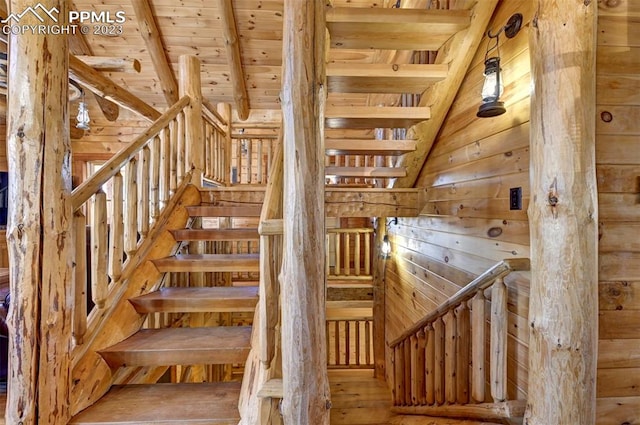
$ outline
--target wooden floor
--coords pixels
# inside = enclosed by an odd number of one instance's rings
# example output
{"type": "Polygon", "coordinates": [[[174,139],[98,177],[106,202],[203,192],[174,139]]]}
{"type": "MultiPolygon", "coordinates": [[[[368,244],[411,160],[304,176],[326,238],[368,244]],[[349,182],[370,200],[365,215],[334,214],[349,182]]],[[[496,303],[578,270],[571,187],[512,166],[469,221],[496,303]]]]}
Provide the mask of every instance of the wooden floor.
{"type": "Polygon", "coordinates": [[[373,370],[353,370],[347,371],[329,370],[329,376],[332,404],[330,425],[388,425],[391,417],[391,394],[385,382],[373,378],[373,370]]]}
{"type": "MultiPolygon", "coordinates": [[[[356,370],[352,371],[329,371],[329,376],[332,402],[331,417],[331,425],[388,425],[390,419],[391,395],[385,383],[374,378],[371,370],[356,370]]],[[[3,412],[6,401],[6,393],[0,393],[0,407],[3,412]]],[[[110,417],[118,412],[117,403],[107,409],[110,417]]],[[[5,424],[4,418],[0,416],[0,425],[5,424]]]]}

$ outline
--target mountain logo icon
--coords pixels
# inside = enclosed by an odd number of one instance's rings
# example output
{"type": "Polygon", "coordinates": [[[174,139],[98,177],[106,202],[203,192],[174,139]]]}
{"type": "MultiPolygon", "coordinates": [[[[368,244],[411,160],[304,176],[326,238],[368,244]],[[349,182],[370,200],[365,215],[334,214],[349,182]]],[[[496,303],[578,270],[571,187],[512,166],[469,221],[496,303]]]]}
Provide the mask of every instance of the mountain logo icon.
{"type": "Polygon", "coordinates": [[[22,18],[29,13],[36,17],[40,22],[44,23],[46,17],[49,17],[54,23],[58,23],[58,18],[59,10],[54,7],[48,9],[39,3],[32,7],[30,6],[20,13],[12,13],[5,19],[0,21],[1,23],[5,24],[9,24],[12,20],[16,23],[19,23],[22,18]]]}

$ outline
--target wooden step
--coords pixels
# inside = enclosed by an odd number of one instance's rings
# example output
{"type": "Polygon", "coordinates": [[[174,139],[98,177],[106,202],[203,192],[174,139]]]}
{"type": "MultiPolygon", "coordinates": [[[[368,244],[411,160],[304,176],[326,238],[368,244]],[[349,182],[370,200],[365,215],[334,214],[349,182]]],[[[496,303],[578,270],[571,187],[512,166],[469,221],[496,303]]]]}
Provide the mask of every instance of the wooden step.
{"type": "Polygon", "coordinates": [[[74,417],[68,424],[74,425],[115,424],[142,424],[183,425],[196,424],[235,425],[241,420],[237,407],[242,384],[235,382],[216,382],[218,383],[132,385],[114,386],[97,402],[74,417]]]}
{"type": "Polygon", "coordinates": [[[243,363],[248,355],[250,348],[251,327],[228,326],[230,327],[217,326],[219,327],[144,329],[119,343],[104,349],[99,352],[108,364],[113,368],[124,366],[160,366],[206,364],[220,364],[243,363]]]}
{"type": "Polygon", "coordinates": [[[420,50],[427,50],[436,51],[456,33],[468,27],[471,19],[471,12],[467,10],[441,10],[394,8],[371,8],[337,7],[327,9],[326,24],[329,31],[331,47],[335,48],[356,49],[420,50]]]}
{"type": "Polygon", "coordinates": [[[259,254],[179,254],[174,256],[151,260],[160,272],[259,272],[259,254]]]}
{"type": "Polygon", "coordinates": [[[397,178],[406,176],[406,168],[388,167],[341,167],[329,166],[325,168],[325,176],[349,177],[372,178],[397,178]]]}
{"type": "Polygon", "coordinates": [[[325,151],[327,155],[399,155],[416,150],[416,140],[377,140],[355,139],[327,139],[325,142],[325,151]]]}
{"type": "Polygon", "coordinates": [[[129,300],[139,313],[166,312],[176,313],[181,312],[239,312],[254,311],[258,300],[258,287],[214,287],[192,288],[166,287],[151,293],[134,298],[129,300]]]}
{"type": "Polygon", "coordinates": [[[448,73],[448,64],[406,64],[336,63],[332,62],[327,65],[327,83],[329,92],[346,93],[422,93],[431,85],[446,78],[448,73]]]}
{"type": "Polygon", "coordinates": [[[177,241],[234,241],[255,240],[259,239],[258,229],[253,228],[244,228],[240,229],[184,229],[172,230],[171,232],[177,241]]]}
{"type": "Polygon", "coordinates": [[[252,205],[250,206],[225,206],[203,205],[197,206],[188,206],[186,207],[190,217],[259,217],[261,213],[261,206],[252,205]]]}
{"type": "Polygon", "coordinates": [[[325,111],[325,124],[326,128],[341,129],[398,128],[408,128],[418,123],[430,119],[430,107],[393,107],[361,106],[357,107],[349,106],[342,106],[328,105],[325,111]]]}

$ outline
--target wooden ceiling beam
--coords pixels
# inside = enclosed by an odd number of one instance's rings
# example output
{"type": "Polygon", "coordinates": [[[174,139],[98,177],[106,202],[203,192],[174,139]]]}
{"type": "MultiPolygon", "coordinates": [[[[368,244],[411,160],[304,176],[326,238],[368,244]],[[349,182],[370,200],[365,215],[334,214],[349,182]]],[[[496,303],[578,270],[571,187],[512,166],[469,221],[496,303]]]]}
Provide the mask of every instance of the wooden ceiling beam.
{"type": "Polygon", "coordinates": [[[218,0],[217,3],[222,23],[224,34],[224,39],[233,88],[233,95],[238,116],[244,122],[249,116],[249,99],[245,81],[245,77],[242,63],[236,23],[233,8],[232,0],[218,0]]]}
{"type": "MultiPolygon", "coordinates": [[[[401,157],[398,165],[404,165],[408,172],[407,176],[396,180],[393,187],[413,187],[419,175],[441,127],[478,48],[498,2],[497,0],[488,0],[475,3],[469,28],[458,33],[448,41],[439,52],[436,58],[436,63],[449,63],[449,76],[444,80],[433,85],[422,94],[420,105],[431,107],[431,117],[429,121],[421,123],[414,129],[419,136],[419,142],[416,150],[401,157]]],[[[465,2],[466,6],[472,2],[465,2]]]]}
{"type": "Polygon", "coordinates": [[[161,113],[130,92],[120,86],[107,77],[102,74],[72,55],[69,56],[69,71],[70,77],[86,87],[92,92],[113,102],[124,108],[141,115],[151,121],[154,121],[161,116],[161,113]]]}
{"type": "MultiPolygon", "coordinates": [[[[84,34],[80,31],[77,31],[73,34],[69,35],[68,39],[69,41],[69,51],[71,55],[93,56],[93,51],[89,45],[84,34]]],[[[116,121],[119,115],[119,109],[118,105],[96,94],[93,94],[104,116],[111,122],[116,121]]],[[[78,10],[72,2],[70,6],[75,10],[78,10]]]]}
{"type": "Polygon", "coordinates": [[[175,104],[178,100],[178,85],[172,69],[167,58],[156,20],[150,5],[149,0],[132,0],[131,3],[138,21],[140,33],[145,42],[153,65],[157,75],[168,106],[175,104]]]}
{"type": "Polygon", "coordinates": [[[132,72],[139,73],[141,70],[141,63],[136,59],[121,57],[109,57],[86,55],[76,55],[76,57],[88,65],[97,70],[104,72],[132,72]]]}

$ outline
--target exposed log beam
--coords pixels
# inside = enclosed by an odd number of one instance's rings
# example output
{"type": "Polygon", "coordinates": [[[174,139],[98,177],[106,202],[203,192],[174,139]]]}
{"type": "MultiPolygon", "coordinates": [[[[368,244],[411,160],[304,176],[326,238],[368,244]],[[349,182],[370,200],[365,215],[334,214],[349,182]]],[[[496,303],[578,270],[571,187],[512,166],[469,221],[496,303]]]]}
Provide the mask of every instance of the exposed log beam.
{"type": "Polygon", "coordinates": [[[153,65],[160,82],[168,106],[172,105],[178,101],[178,84],[166,55],[156,20],[150,5],[149,0],[132,0],[131,3],[134,9],[138,22],[140,33],[145,42],[153,65]]]}
{"type": "Polygon", "coordinates": [[[222,22],[228,63],[230,67],[231,79],[236,110],[239,118],[243,121],[249,117],[249,100],[248,93],[246,88],[245,79],[240,51],[239,40],[233,8],[232,0],[218,0],[217,3],[222,22]]]}
{"type": "Polygon", "coordinates": [[[97,70],[104,72],[132,72],[139,73],[141,70],[141,63],[136,59],[121,57],[107,57],[87,55],[76,55],[76,57],[86,64],[97,70]]]}
{"type": "Polygon", "coordinates": [[[576,423],[590,425],[596,424],[596,381],[598,346],[598,200],[595,155],[597,2],[558,2],[550,0],[537,0],[534,5],[536,14],[529,32],[532,83],[530,140],[531,150],[531,191],[529,209],[531,252],[531,279],[529,321],[529,382],[525,423],[532,425],[576,423]]]}
{"type": "Polygon", "coordinates": [[[153,122],[162,115],[155,109],[130,92],[118,85],[110,79],[83,62],[74,56],[69,56],[69,73],[72,78],[85,86],[94,93],[106,98],[125,108],[143,116],[153,122]]]}
{"type": "MultiPolygon", "coordinates": [[[[68,46],[66,36],[26,32],[10,38],[10,56],[12,83],[8,86],[7,143],[8,168],[12,179],[8,196],[10,208],[7,232],[10,269],[11,306],[8,319],[9,335],[8,393],[5,418],[8,424],[66,424],[70,417],[69,405],[71,326],[71,309],[72,255],[73,238],[72,234],[70,142],[68,128],[68,75],[67,68],[68,46]]],[[[66,2],[61,0],[43,0],[39,3],[46,9],[55,8],[66,12],[66,2]]],[[[10,10],[22,11],[34,4],[29,0],[12,0],[10,10]]],[[[25,15],[20,23],[26,25],[39,25],[34,16],[25,15]]]]}
{"type": "MultiPolygon", "coordinates": [[[[73,55],[93,56],[93,52],[84,35],[81,31],[77,31],[76,33],[68,37],[69,43],[69,52],[73,55]]],[[[119,115],[119,109],[118,105],[94,93],[94,96],[105,117],[110,121],[116,121],[119,115]]],[[[72,1],[70,4],[73,9],[77,10],[72,1]]]]}
{"type": "Polygon", "coordinates": [[[284,220],[288,225],[283,237],[283,259],[281,275],[282,363],[284,397],[282,407],[283,423],[329,425],[330,400],[326,356],[327,351],[325,309],[325,247],[323,114],[325,99],[325,5],[323,0],[287,0],[284,5],[283,32],[283,51],[288,53],[283,61],[282,96],[284,162],[283,166],[284,220]],[[312,256],[316,261],[307,261],[312,256]]]}
{"type": "Polygon", "coordinates": [[[417,217],[425,204],[425,191],[420,189],[396,189],[392,190],[383,188],[333,188],[327,187],[325,194],[325,212],[327,217],[417,217]]]}
{"type": "Polygon", "coordinates": [[[422,96],[420,106],[431,106],[431,116],[429,120],[416,126],[414,130],[419,142],[416,151],[401,157],[399,165],[405,165],[408,171],[407,176],[396,180],[395,187],[412,187],[415,183],[425,161],[456,95],[469,66],[479,46],[498,1],[494,0],[488,0],[475,3],[471,19],[471,23],[468,29],[461,31],[451,38],[439,52],[436,59],[436,63],[449,63],[449,76],[444,81],[434,84],[422,96]]]}

